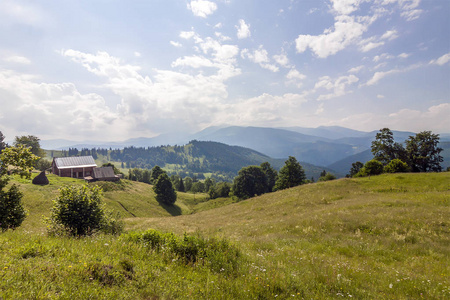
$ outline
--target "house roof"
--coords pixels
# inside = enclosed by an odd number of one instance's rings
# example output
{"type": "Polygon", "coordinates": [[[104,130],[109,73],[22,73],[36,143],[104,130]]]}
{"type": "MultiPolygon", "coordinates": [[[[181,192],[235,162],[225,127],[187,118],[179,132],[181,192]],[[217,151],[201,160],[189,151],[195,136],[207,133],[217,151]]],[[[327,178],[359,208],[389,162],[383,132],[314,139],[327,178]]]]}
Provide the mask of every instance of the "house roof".
{"type": "Polygon", "coordinates": [[[105,178],[114,178],[115,176],[113,168],[110,166],[108,167],[104,167],[96,168],[93,170],[94,174],[94,178],[98,179],[105,178]]]}
{"type": "Polygon", "coordinates": [[[54,158],[54,164],[55,162],[57,168],[60,169],[76,168],[89,167],[97,167],[95,161],[92,156],[81,156],[77,157],[70,157],[54,158]]]}

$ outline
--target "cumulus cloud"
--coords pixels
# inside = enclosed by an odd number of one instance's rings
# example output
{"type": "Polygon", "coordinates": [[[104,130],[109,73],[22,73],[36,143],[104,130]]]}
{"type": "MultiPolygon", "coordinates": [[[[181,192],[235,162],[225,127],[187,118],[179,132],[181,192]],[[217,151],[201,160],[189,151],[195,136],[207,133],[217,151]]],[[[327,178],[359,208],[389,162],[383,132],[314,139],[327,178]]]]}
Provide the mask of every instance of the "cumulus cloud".
{"type": "Polygon", "coordinates": [[[360,40],[363,34],[368,28],[368,24],[365,22],[358,22],[355,17],[344,15],[335,17],[335,21],[334,28],[329,28],[324,31],[323,34],[315,36],[309,35],[299,35],[296,41],[296,49],[298,53],[303,53],[309,48],[316,55],[321,58],[325,58],[338,52],[344,49],[348,46],[360,40]]]}
{"type": "Polygon", "coordinates": [[[263,68],[267,69],[273,72],[278,72],[279,68],[276,66],[270,63],[270,61],[268,53],[261,44],[257,50],[251,51],[247,49],[243,49],[241,52],[241,56],[242,58],[246,58],[253,62],[258,64],[263,68]]]}
{"type": "Polygon", "coordinates": [[[345,95],[349,93],[347,87],[359,81],[359,78],[354,75],[350,75],[348,76],[341,76],[334,80],[330,76],[325,76],[321,77],[317,83],[316,83],[314,88],[316,91],[321,89],[325,89],[331,91],[331,93],[325,94],[320,95],[317,99],[318,101],[327,100],[345,95]]]}
{"type": "Polygon", "coordinates": [[[364,67],[363,65],[359,65],[361,66],[354,67],[349,70],[348,73],[357,73],[361,71],[364,67]]]}
{"type": "Polygon", "coordinates": [[[118,115],[107,106],[104,99],[100,95],[93,93],[84,94],[78,91],[73,83],[50,83],[40,82],[36,77],[7,70],[0,70],[0,99],[7,95],[10,100],[2,104],[2,114],[0,120],[1,127],[8,129],[9,127],[18,133],[38,133],[43,136],[68,136],[69,132],[73,139],[89,136],[96,132],[98,138],[112,137],[110,133],[112,128],[117,133],[127,129],[126,123],[119,122],[118,115]]]}
{"type": "Polygon", "coordinates": [[[191,2],[187,4],[188,9],[190,9],[193,13],[196,16],[204,18],[214,13],[217,9],[217,4],[213,2],[204,0],[199,0],[195,1],[191,1],[191,2]]]}
{"type": "Polygon", "coordinates": [[[247,38],[251,36],[250,27],[250,25],[245,23],[246,22],[242,19],[240,19],[239,22],[239,26],[236,26],[237,30],[237,36],[239,39],[243,39],[247,38]]]}
{"type": "Polygon", "coordinates": [[[302,74],[297,70],[293,68],[293,69],[290,70],[286,76],[286,77],[288,80],[288,84],[294,84],[298,87],[301,87],[303,83],[302,82],[305,78],[306,80],[306,75],[302,74]]]}
{"type": "Polygon", "coordinates": [[[273,58],[275,61],[275,62],[284,67],[289,67],[289,59],[285,53],[278,55],[274,55],[273,58]]]}

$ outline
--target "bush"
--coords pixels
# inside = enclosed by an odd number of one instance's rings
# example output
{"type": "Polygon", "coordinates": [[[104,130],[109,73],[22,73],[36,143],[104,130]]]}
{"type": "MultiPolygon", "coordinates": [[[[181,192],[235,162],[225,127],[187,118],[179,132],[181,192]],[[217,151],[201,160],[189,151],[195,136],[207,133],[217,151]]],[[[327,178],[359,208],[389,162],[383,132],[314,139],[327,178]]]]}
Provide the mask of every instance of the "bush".
{"type": "Polygon", "coordinates": [[[399,159],[392,159],[384,168],[384,172],[389,173],[395,173],[408,172],[410,169],[408,165],[404,162],[399,159]]]}
{"type": "Polygon", "coordinates": [[[120,233],[123,229],[123,224],[111,215],[113,214],[105,210],[101,198],[102,190],[97,186],[85,186],[66,186],[60,189],[60,194],[57,199],[53,201],[53,206],[51,210],[51,216],[47,221],[49,224],[49,234],[53,235],[66,234],[73,236],[81,236],[90,235],[97,231],[114,234],[120,233]]]}
{"type": "Polygon", "coordinates": [[[333,174],[328,172],[325,174],[326,175],[321,177],[317,180],[320,181],[326,181],[335,180],[336,178],[337,177],[333,174]]]}
{"type": "MultiPolygon", "coordinates": [[[[26,217],[26,213],[23,207],[21,200],[23,195],[18,189],[17,185],[12,185],[7,192],[2,190],[4,189],[0,189],[0,227],[2,231],[6,231],[8,229],[14,229],[20,226],[26,217]]],[[[4,185],[0,181],[0,186],[4,185]]]]}
{"type": "Polygon", "coordinates": [[[383,173],[383,167],[382,163],[374,159],[370,160],[371,161],[366,162],[364,166],[354,177],[361,177],[374,175],[378,175],[382,173],[383,173]]]}

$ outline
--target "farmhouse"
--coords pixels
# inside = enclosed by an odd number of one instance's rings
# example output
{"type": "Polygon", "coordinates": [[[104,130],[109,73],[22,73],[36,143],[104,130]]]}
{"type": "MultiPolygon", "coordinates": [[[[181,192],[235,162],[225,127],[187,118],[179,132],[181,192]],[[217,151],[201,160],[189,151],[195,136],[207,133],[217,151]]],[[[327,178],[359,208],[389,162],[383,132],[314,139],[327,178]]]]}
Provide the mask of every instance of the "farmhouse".
{"type": "Polygon", "coordinates": [[[109,166],[108,167],[104,167],[94,168],[93,172],[93,176],[85,176],[87,177],[83,178],[89,182],[98,181],[119,181],[120,177],[117,175],[115,175],[113,167],[109,166]]]}
{"type": "Polygon", "coordinates": [[[52,173],[61,177],[83,178],[89,176],[93,176],[94,170],[97,166],[92,156],[82,156],[78,157],[71,157],[53,158],[52,165],[52,173]]]}

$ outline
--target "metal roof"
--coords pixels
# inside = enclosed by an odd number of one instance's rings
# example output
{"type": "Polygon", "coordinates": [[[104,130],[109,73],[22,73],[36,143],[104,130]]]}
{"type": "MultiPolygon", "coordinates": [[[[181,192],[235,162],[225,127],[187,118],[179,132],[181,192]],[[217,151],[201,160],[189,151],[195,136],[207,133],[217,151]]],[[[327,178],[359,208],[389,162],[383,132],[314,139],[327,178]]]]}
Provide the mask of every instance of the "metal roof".
{"type": "Polygon", "coordinates": [[[95,161],[92,156],[81,156],[77,157],[70,157],[54,158],[54,161],[58,169],[76,168],[89,167],[97,167],[95,161]]]}
{"type": "Polygon", "coordinates": [[[113,168],[110,166],[108,167],[104,167],[96,168],[92,171],[94,171],[94,178],[98,179],[103,178],[115,178],[115,176],[113,168]]]}

